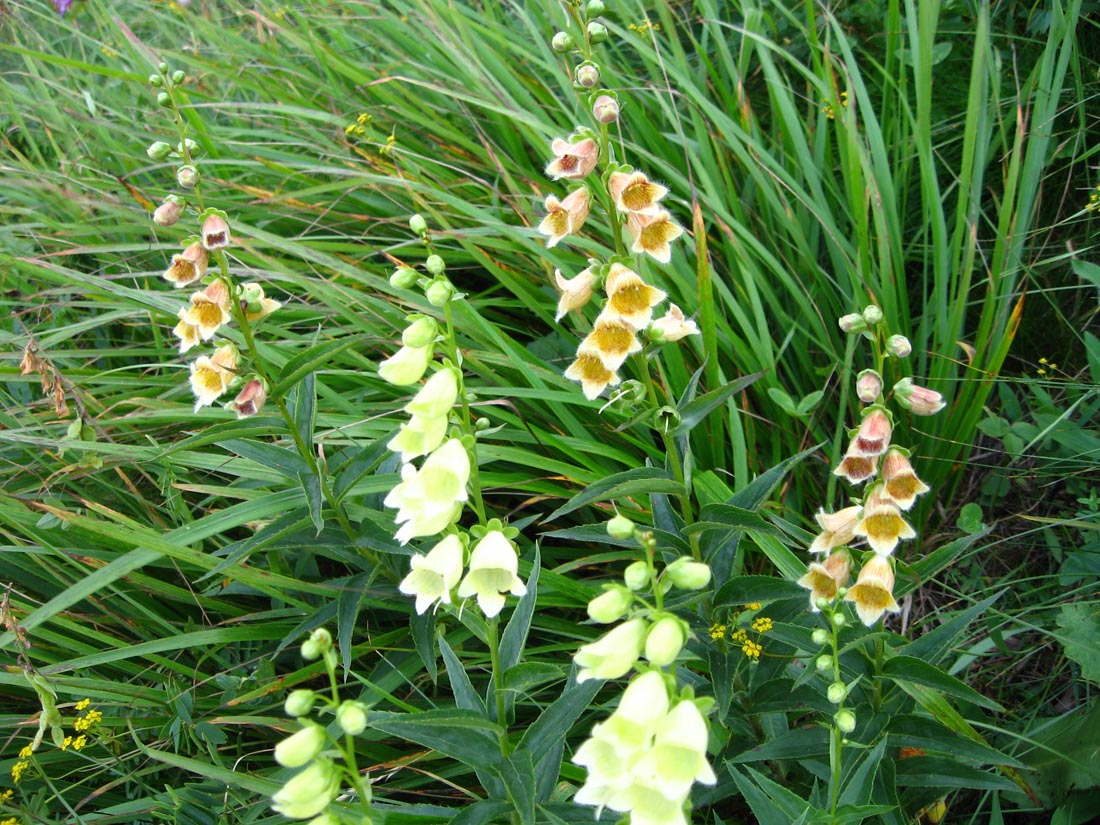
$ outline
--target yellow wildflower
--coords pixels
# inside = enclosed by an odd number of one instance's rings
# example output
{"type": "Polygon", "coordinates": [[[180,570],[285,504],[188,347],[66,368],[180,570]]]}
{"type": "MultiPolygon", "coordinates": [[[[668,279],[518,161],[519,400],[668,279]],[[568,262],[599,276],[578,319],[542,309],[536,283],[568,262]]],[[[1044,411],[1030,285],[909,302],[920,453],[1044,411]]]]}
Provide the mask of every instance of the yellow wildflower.
{"type": "Polygon", "coordinates": [[[73,741],[73,737],[67,735],[63,740],[61,746],[61,750],[66,750],[72,745],[73,741]]]}
{"type": "Polygon", "coordinates": [[[726,625],[716,623],[711,626],[709,633],[712,640],[717,640],[723,638],[728,629],[726,625]]]}
{"type": "Polygon", "coordinates": [[[22,759],[26,759],[30,757],[33,753],[33,746],[29,744],[22,748],[19,752],[18,756],[22,759]]]}
{"type": "Polygon", "coordinates": [[[82,712],[90,706],[91,702],[90,698],[85,698],[77,702],[74,709],[78,712],[82,712]]]}
{"type": "Polygon", "coordinates": [[[754,611],[761,610],[762,604],[758,602],[752,602],[745,605],[746,609],[754,611]]]}
{"type": "Polygon", "coordinates": [[[14,783],[20,783],[23,773],[26,771],[30,764],[28,760],[19,760],[12,765],[11,770],[12,779],[14,783]]]}
{"type": "Polygon", "coordinates": [[[744,655],[748,658],[755,661],[758,660],[762,652],[762,646],[755,642],[751,641],[746,641],[742,648],[744,655]]]}
{"type": "Polygon", "coordinates": [[[753,621],[751,626],[754,631],[763,634],[773,629],[773,619],[766,617],[758,617],[753,621]]]}
{"type": "Polygon", "coordinates": [[[87,743],[87,737],[82,734],[72,741],[72,745],[73,749],[78,751],[82,749],[87,743]]]}

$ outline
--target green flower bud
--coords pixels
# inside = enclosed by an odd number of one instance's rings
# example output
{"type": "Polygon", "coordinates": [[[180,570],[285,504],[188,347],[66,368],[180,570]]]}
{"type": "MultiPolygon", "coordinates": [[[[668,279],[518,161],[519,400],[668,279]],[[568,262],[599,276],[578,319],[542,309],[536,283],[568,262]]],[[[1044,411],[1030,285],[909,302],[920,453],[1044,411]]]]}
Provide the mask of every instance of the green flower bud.
{"type": "Polygon", "coordinates": [[[337,724],[346,735],[358,735],[365,730],[367,723],[367,708],[363,703],[352,700],[346,700],[338,707],[335,715],[337,724]]]}
{"type": "Polygon", "coordinates": [[[198,170],[193,165],[186,165],[179,167],[176,171],[176,177],[178,185],[186,189],[193,188],[198,183],[200,178],[198,170]]]}
{"type": "Polygon", "coordinates": [[[425,219],[419,214],[414,214],[409,221],[409,228],[417,235],[422,236],[426,234],[428,230],[425,219]]]}
{"type": "Polygon", "coordinates": [[[310,712],[314,704],[316,697],[314,691],[307,689],[299,689],[290,693],[284,703],[284,710],[290,716],[297,717],[306,715],[310,712]]]}
{"type": "Polygon", "coordinates": [[[157,104],[164,108],[169,108],[171,105],[171,96],[166,92],[160,92],[157,96],[157,104]]]}
{"type": "Polygon", "coordinates": [[[168,72],[168,64],[164,62],[159,62],[157,68],[158,72],[164,74],[168,72]]]}
{"type": "Polygon", "coordinates": [[[159,162],[168,158],[172,152],[172,147],[168,144],[162,141],[156,141],[147,148],[147,155],[151,160],[159,162]]]}
{"type": "Polygon", "coordinates": [[[686,630],[682,622],[674,616],[665,615],[654,623],[646,637],[645,648],[645,657],[652,664],[659,667],[663,667],[672,663],[679,654],[686,642],[686,630]]]}
{"type": "Polygon", "coordinates": [[[554,51],[559,52],[565,52],[573,48],[574,44],[574,40],[567,32],[559,31],[552,37],[551,45],[554,51]]]}
{"type": "Polygon", "coordinates": [[[156,74],[150,74],[147,79],[150,84],[155,87],[159,87],[162,86],[163,81],[160,75],[156,74]]]}
{"type": "Polygon", "coordinates": [[[842,709],[835,714],[834,718],[834,722],[839,730],[845,734],[851,733],[856,728],[856,717],[854,713],[847,709],[842,709]]]}
{"type": "Polygon", "coordinates": [[[587,88],[593,88],[599,83],[600,75],[599,69],[595,64],[589,63],[584,63],[575,68],[574,73],[575,82],[580,86],[587,88]]]}
{"type": "Polygon", "coordinates": [[[182,156],[186,155],[193,156],[199,150],[199,146],[197,142],[189,138],[187,138],[181,143],[177,145],[176,150],[178,154],[182,156]]]}
{"type": "Polygon", "coordinates": [[[455,291],[453,285],[445,278],[435,278],[428,286],[425,291],[426,298],[433,306],[442,307],[446,305],[453,297],[455,291]]]}
{"type": "Polygon", "coordinates": [[[602,24],[595,22],[590,22],[587,26],[587,33],[591,43],[596,44],[603,42],[608,38],[608,30],[602,24]]]}
{"type": "Polygon", "coordinates": [[[474,425],[475,430],[480,432],[489,429],[492,425],[490,419],[484,417],[480,417],[475,420],[474,425]]]}
{"type": "Polygon", "coordinates": [[[321,814],[324,810],[339,793],[341,773],[330,759],[318,759],[296,774],[272,797],[272,807],[279,813],[291,819],[310,819],[321,814]]]}
{"type": "Polygon", "coordinates": [[[445,270],[445,263],[441,256],[434,254],[428,257],[425,263],[425,267],[429,273],[435,276],[441,276],[445,270]]]}
{"type": "Polygon", "coordinates": [[[827,695],[828,701],[834,704],[841,704],[847,695],[847,686],[842,682],[838,682],[831,683],[827,690],[827,695]]]}
{"type": "Polygon", "coordinates": [[[884,316],[881,309],[875,305],[869,305],[864,310],[862,314],[865,321],[869,326],[872,326],[882,322],[884,316]]]}
{"type": "Polygon", "coordinates": [[[851,313],[841,317],[838,322],[840,327],[845,333],[854,334],[859,334],[867,331],[867,324],[863,316],[857,313],[851,313]]]}
{"type": "Polygon", "coordinates": [[[589,18],[594,18],[603,15],[605,11],[605,4],[600,0],[590,0],[586,7],[586,13],[589,18]]]}
{"type": "Polygon", "coordinates": [[[650,572],[646,563],[642,561],[636,561],[628,566],[624,572],[624,581],[627,587],[633,591],[639,591],[645,588],[649,584],[650,578],[650,572]]]}
{"type": "Polygon", "coordinates": [[[313,660],[318,658],[332,648],[332,638],[330,633],[323,627],[314,630],[308,639],[303,644],[301,648],[301,655],[307,660],[313,660]]]}
{"type": "Polygon", "coordinates": [[[811,639],[815,645],[822,646],[828,643],[831,637],[828,631],[823,628],[818,628],[813,631],[811,639]]]}
{"type": "Polygon", "coordinates": [[[634,522],[625,516],[618,514],[607,522],[606,528],[609,536],[616,539],[625,540],[632,538],[634,534],[635,528],[634,522]]]}
{"type": "Polygon", "coordinates": [[[831,655],[827,654],[822,654],[815,659],[815,666],[818,672],[827,673],[833,669],[833,659],[831,655]]]}
{"type": "Polygon", "coordinates": [[[400,289],[410,289],[416,285],[419,276],[417,272],[409,267],[399,266],[391,275],[389,279],[390,286],[400,289]]]}
{"type": "Polygon", "coordinates": [[[908,357],[912,351],[912,345],[908,338],[899,334],[893,334],[887,339],[886,346],[889,353],[895,357],[902,358],[908,357]]]}
{"type": "Polygon", "coordinates": [[[685,556],[676,560],[666,568],[665,575],[676,587],[686,590],[701,590],[709,584],[711,579],[711,572],[709,566],[703,563],[693,561],[690,557],[685,556]]]}
{"type": "Polygon", "coordinates": [[[832,620],[834,627],[838,629],[842,628],[846,623],[846,617],[841,613],[836,613],[832,615],[832,620]]]}
{"type": "Polygon", "coordinates": [[[282,766],[292,768],[300,767],[310,762],[321,752],[326,742],[326,734],[324,728],[312,722],[306,723],[303,728],[277,744],[274,753],[276,761],[282,766]]]}
{"type": "Polygon", "coordinates": [[[588,603],[587,608],[588,616],[594,621],[601,624],[608,624],[618,621],[626,615],[633,603],[633,596],[630,590],[624,587],[615,585],[609,588],[588,603]]]}
{"type": "Polygon", "coordinates": [[[184,71],[180,70],[176,70],[171,74],[171,79],[174,84],[181,84],[186,80],[186,75],[184,71]]]}
{"type": "Polygon", "coordinates": [[[404,331],[402,335],[402,343],[406,346],[415,348],[424,347],[434,342],[438,334],[438,326],[435,320],[427,316],[419,315],[411,317],[412,322],[404,331]]]}

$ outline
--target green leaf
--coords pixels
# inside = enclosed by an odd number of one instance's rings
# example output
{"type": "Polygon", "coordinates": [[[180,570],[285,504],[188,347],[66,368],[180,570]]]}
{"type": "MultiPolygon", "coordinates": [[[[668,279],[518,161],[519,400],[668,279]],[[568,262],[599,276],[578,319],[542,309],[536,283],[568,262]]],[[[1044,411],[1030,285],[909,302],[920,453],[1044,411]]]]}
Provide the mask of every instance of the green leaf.
{"type": "Polygon", "coordinates": [[[767,391],[770,398],[787,414],[793,416],[797,415],[797,409],[793,400],[789,394],[781,388],[771,387],[767,391]]]}
{"type": "Polygon", "coordinates": [[[889,738],[893,747],[911,747],[930,752],[936,752],[979,764],[994,765],[1004,765],[1023,770],[1027,768],[1026,763],[1005,754],[986,744],[958,734],[940,724],[936,720],[926,716],[900,714],[892,717],[888,726],[889,738]]]}
{"type": "Polygon", "coordinates": [[[441,709],[412,713],[373,711],[369,714],[369,727],[420,744],[476,769],[498,770],[501,758],[498,742],[503,730],[477,711],[458,709],[441,709]]]}
{"type": "Polygon", "coordinates": [[[296,387],[291,405],[292,416],[303,444],[312,447],[314,440],[314,432],[316,412],[316,372],[308,372],[296,387]]]}
{"type": "Polygon", "coordinates": [[[317,474],[307,469],[304,473],[298,474],[298,480],[305,494],[305,498],[309,514],[318,536],[324,528],[323,506],[323,493],[321,487],[321,480],[317,474]]]}
{"type": "Polygon", "coordinates": [[[545,800],[550,798],[559,780],[565,739],[580,716],[590,704],[602,685],[600,680],[589,680],[579,684],[571,674],[562,692],[525,730],[516,750],[529,751],[533,758],[538,800],[545,800]]]}
{"type": "Polygon", "coordinates": [[[506,670],[519,663],[529,633],[537,599],[538,583],[541,567],[539,546],[536,542],[532,569],[527,582],[527,594],[521,598],[501,637],[500,652],[501,667],[506,670]]]}
{"type": "Polygon", "coordinates": [[[684,531],[688,535],[719,529],[729,530],[734,529],[751,529],[767,533],[776,531],[775,527],[756,512],[725,504],[713,504],[702,507],[696,522],[687,526],[684,531]]]}
{"type": "Polygon", "coordinates": [[[241,439],[230,439],[217,442],[217,446],[276,471],[290,479],[297,480],[301,475],[310,472],[307,463],[295,452],[286,448],[258,441],[241,439]]]}
{"type": "Polygon", "coordinates": [[[938,789],[965,788],[1016,792],[1016,786],[1006,778],[965,765],[946,757],[924,756],[915,756],[904,759],[897,760],[895,764],[897,784],[902,787],[918,787],[938,789]]]}
{"type": "MultiPolygon", "coordinates": [[[[450,825],[484,825],[503,820],[511,809],[511,805],[506,801],[501,799],[483,799],[465,807],[450,820],[450,825]]],[[[440,816],[446,815],[441,811],[440,816]]]]}
{"type": "Polygon", "coordinates": [[[744,772],[727,762],[727,768],[760,825],[794,825],[805,821],[814,810],[812,806],[788,789],[783,787],[748,766],[744,772]]]}
{"type": "Polygon", "coordinates": [[[641,467],[613,474],[588,486],[548,516],[543,522],[550,522],[587,504],[622,497],[656,494],[683,495],[685,491],[684,486],[673,480],[667,471],[662,468],[648,467],[641,467]]]}
{"type": "MultiPolygon", "coordinates": [[[[952,616],[937,627],[913,641],[901,647],[898,652],[903,655],[931,662],[940,661],[950,653],[957,637],[968,630],[975,619],[988,607],[1001,597],[1005,591],[1003,590],[987,598],[952,616]]],[[[961,541],[974,537],[964,537],[961,541]]]]}
{"type": "Polygon", "coordinates": [[[1057,637],[1064,647],[1066,656],[1080,665],[1082,677],[1100,684],[1100,623],[1100,605],[1093,603],[1076,602],[1063,605],[1056,620],[1063,631],[1057,637]]]}
{"type": "Polygon", "coordinates": [[[781,759],[806,758],[828,754],[829,744],[829,732],[825,727],[814,725],[809,727],[795,729],[768,742],[745,751],[727,760],[729,764],[737,764],[781,759]]]}
{"type": "Polygon", "coordinates": [[[680,424],[670,433],[676,437],[684,436],[689,433],[712,411],[725,402],[732,396],[750,386],[764,374],[759,372],[730,382],[724,386],[706,393],[678,409],[681,419],[680,424]]]}
{"type": "Polygon", "coordinates": [[[486,708],[480,696],[472,684],[464,666],[442,634],[437,638],[457,707],[461,709],[475,712],[486,718],[486,708]]]}
{"type": "Polygon", "coordinates": [[[508,798],[512,802],[514,811],[518,814],[521,825],[535,825],[535,775],[530,750],[516,750],[502,763],[500,773],[508,798]]]}
{"type": "Polygon", "coordinates": [[[1004,708],[997,702],[984,696],[966,684],[944,672],[934,665],[908,655],[900,655],[888,659],[884,664],[882,674],[896,682],[906,682],[920,684],[935,688],[941,692],[999,713],[1004,712],[1004,708]]]}
{"type": "Polygon", "coordinates": [[[793,582],[771,576],[740,576],[732,579],[720,587],[714,598],[714,608],[738,607],[753,602],[769,602],[794,598],[807,598],[808,591],[793,582]]]}
{"type": "Polygon", "coordinates": [[[319,369],[332,360],[334,356],[354,345],[363,343],[374,336],[353,335],[343,338],[326,341],[316,345],[297,355],[285,364],[276,384],[269,392],[269,399],[276,401],[284,396],[300,381],[307,375],[319,369]]]}
{"type": "Polygon", "coordinates": [[[352,642],[365,589],[373,578],[372,574],[358,574],[342,583],[338,592],[337,603],[337,635],[342,664],[346,675],[350,673],[352,658],[352,642]]]}

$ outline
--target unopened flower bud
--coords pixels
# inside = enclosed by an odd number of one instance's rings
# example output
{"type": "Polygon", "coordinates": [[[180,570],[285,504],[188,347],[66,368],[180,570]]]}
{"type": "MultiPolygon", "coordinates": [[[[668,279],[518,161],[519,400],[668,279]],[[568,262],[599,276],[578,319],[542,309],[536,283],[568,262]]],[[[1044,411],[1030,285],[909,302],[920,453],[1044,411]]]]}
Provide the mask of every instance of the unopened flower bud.
{"type": "Polygon", "coordinates": [[[410,230],[417,235],[421,236],[427,233],[428,229],[425,219],[418,213],[410,217],[409,222],[410,230]]]}
{"type": "Polygon", "coordinates": [[[900,358],[908,357],[912,351],[912,345],[908,338],[900,334],[890,335],[887,340],[886,347],[889,353],[894,356],[900,358]]]}
{"type": "Polygon", "coordinates": [[[157,226],[168,227],[175,225],[178,221],[183,212],[184,204],[182,200],[174,196],[170,196],[153,212],[153,221],[157,226]]]}
{"type": "Polygon", "coordinates": [[[181,70],[176,70],[171,74],[171,79],[174,84],[182,84],[186,78],[185,72],[181,70]]]}
{"type": "Polygon", "coordinates": [[[554,51],[559,52],[565,52],[573,48],[574,44],[573,38],[567,32],[559,31],[552,37],[551,45],[554,51]]]}
{"type": "Polygon", "coordinates": [[[605,26],[597,22],[590,22],[587,26],[587,31],[588,37],[591,43],[596,44],[603,42],[608,38],[608,31],[605,26]]]}
{"type": "Polygon", "coordinates": [[[390,286],[400,289],[410,289],[417,284],[418,277],[418,273],[409,267],[399,266],[391,275],[389,279],[390,286]]]}
{"type": "Polygon", "coordinates": [[[863,316],[857,313],[851,313],[841,317],[838,322],[841,329],[845,332],[851,334],[859,334],[867,331],[867,324],[863,316]]]}
{"type": "Polygon", "coordinates": [[[164,62],[160,62],[157,66],[157,71],[165,75],[168,71],[168,64],[164,62]]]}
{"type": "Polygon", "coordinates": [[[156,141],[147,148],[147,155],[151,160],[159,162],[168,158],[172,152],[172,148],[168,143],[161,141],[156,141]]]}
{"type": "Polygon", "coordinates": [[[164,108],[169,108],[171,105],[171,96],[166,92],[160,92],[157,96],[157,104],[164,108]]]}
{"type": "Polygon", "coordinates": [[[845,734],[851,733],[856,728],[856,718],[854,713],[847,709],[842,709],[835,714],[834,721],[838,730],[845,734]]]}
{"type": "Polygon", "coordinates": [[[658,620],[651,628],[646,638],[645,649],[645,657],[652,664],[659,667],[667,666],[675,660],[686,643],[686,632],[682,622],[675,617],[666,615],[658,620]]]}
{"type": "Polygon", "coordinates": [[[330,759],[317,759],[293,776],[272,797],[272,808],[289,819],[310,819],[321,814],[324,810],[339,793],[341,773],[330,759]]]}
{"type": "Polygon", "coordinates": [[[814,644],[819,646],[823,646],[828,643],[831,637],[828,631],[823,628],[818,628],[813,631],[811,638],[814,644]]]}
{"type": "Polygon", "coordinates": [[[425,291],[426,297],[430,304],[437,307],[443,307],[452,299],[455,290],[452,284],[445,278],[435,278],[427,287],[425,291]]]}
{"type": "Polygon", "coordinates": [[[277,762],[284,767],[293,768],[301,767],[314,759],[321,751],[325,745],[326,737],[324,728],[314,723],[306,723],[305,727],[280,742],[275,746],[274,755],[277,762]]]}
{"type": "Polygon", "coordinates": [[[875,305],[868,305],[863,312],[863,317],[865,321],[869,326],[881,323],[884,317],[881,309],[875,305]]]}
{"type": "Polygon", "coordinates": [[[490,419],[484,417],[480,417],[475,420],[474,425],[475,430],[481,432],[489,429],[492,425],[490,419]]]}
{"type": "Polygon", "coordinates": [[[176,151],[181,156],[193,156],[199,151],[199,146],[196,141],[188,138],[181,143],[177,144],[176,151]]]}
{"type": "Polygon", "coordinates": [[[709,566],[703,563],[697,562],[686,556],[677,559],[666,568],[665,575],[676,587],[686,590],[701,590],[709,584],[711,577],[711,572],[709,566]]]}
{"type": "Polygon", "coordinates": [[[606,124],[614,123],[618,119],[619,113],[619,104],[614,98],[608,95],[601,95],[595,102],[593,106],[593,114],[597,121],[606,124]]]}
{"type": "Polygon", "coordinates": [[[609,536],[616,539],[625,540],[632,538],[634,534],[635,528],[634,522],[625,516],[618,514],[607,522],[606,528],[609,536]]]}
{"type": "Polygon", "coordinates": [[[150,74],[147,79],[150,84],[155,87],[160,87],[163,83],[161,76],[157,74],[150,74]]]}
{"type": "Polygon", "coordinates": [[[846,618],[843,614],[838,612],[832,615],[832,622],[834,626],[838,629],[842,628],[846,623],[846,618]]]}
{"type": "Polygon", "coordinates": [[[176,178],[178,185],[185,189],[194,188],[199,181],[199,174],[197,169],[191,165],[186,165],[179,167],[176,171],[176,178]]]}
{"type": "Polygon", "coordinates": [[[445,263],[442,257],[436,254],[434,254],[429,256],[425,262],[425,267],[429,273],[435,276],[441,276],[445,270],[445,263]]]}
{"type": "Polygon", "coordinates": [[[337,724],[346,735],[358,735],[365,730],[367,723],[367,708],[363,703],[352,700],[346,700],[338,707],[335,715],[337,724]]]}
{"type": "Polygon", "coordinates": [[[419,315],[413,316],[412,323],[402,332],[402,344],[414,348],[425,347],[435,341],[438,333],[438,326],[435,320],[431,317],[419,315]]]}
{"type": "Polygon", "coordinates": [[[913,384],[911,379],[907,377],[895,384],[893,389],[894,395],[900,404],[915,415],[928,416],[936,413],[943,409],[946,405],[941,394],[933,390],[913,384]]]}
{"type": "Polygon", "coordinates": [[[331,634],[324,627],[315,629],[301,647],[301,655],[307,660],[313,660],[318,658],[332,648],[332,639],[331,634]]]}
{"type": "Polygon", "coordinates": [[[586,13],[589,18],[594,18],[603,15],[605,11],[605,3],[601,0],[589,0],[589,1],[586,7],[586,13]]]}
{"type": "Polygon", "coordinates": [[[575,80],[577,84],[585,88],[594,88],[599,82],[600,76],[600,72],[597,66],[591,63],[583,63],[575,69],[575,80]]]}
{"type": "Polygon", "coordinates": [[[601,624],[609,624],[618,621],[626,615],[632,605],[633,597],[631,591],[625,587],[617,585],[610,587],[587,604],[587,615],[594,621],[601,624]]]}
{"type": "Polygon", "coordinates": [[[828,654],[822,654],[815,659],[815,666],[817,671],[823,673],[827,673],[832,670],[834,664],[832,656],[828,654]]]}
{"type": "Polygon", "coordinates": [[[650,580],[650,572],[647,564],[643,561],[636,561],[628,566],[624,572],[624,581],[627,587],[633,591],[639,591],[645,588],[648,584],[650,580]]]}
{"type": "Polygon", "coordinates": [[[297,717],[306,715],[310,712],[314,704],[316,697],[314,691],[307,689],[299,689],[290,693],[284,703],[284,710],[290,716],[297,717]]]}
{"type": "Polygon", "coordinates": [[[842,682],[837,681],[830,684],[827,690],[827,697],[829,702],[835,704],[841,704],[847,695],[847,686],[842,682]]]}
{"type": "Polygon", "coordinates": [[[861,401],[867,404],[873,404],[880,398],[883,388],[883,381],[879,373],[872,369],[865,369],[858,374],[856,385],[856,389],[857,395],[861,401]]]}

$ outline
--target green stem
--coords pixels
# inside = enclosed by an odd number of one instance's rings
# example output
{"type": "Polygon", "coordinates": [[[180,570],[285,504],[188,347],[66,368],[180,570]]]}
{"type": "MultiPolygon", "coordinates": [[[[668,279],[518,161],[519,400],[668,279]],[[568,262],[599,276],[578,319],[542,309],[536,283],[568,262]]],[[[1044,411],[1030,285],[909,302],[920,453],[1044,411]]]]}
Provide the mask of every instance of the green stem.
{"type": "MultiPolygon", "coordinates": [[[[371,796],[368,785],[365,789],[357,764],[354,737],[351,733],[345,733],[343,745],[336,743],[343,753],[346,771],[354,787],[361,806],[369,818],[371,814],[370,802],[371,796]]],[[[334,714],[340,706],[339,686],[336,674],[336,656],[334,651],[329,650],[324,653],[324,662],[329,678],[329,682],[332,698],[332,707],[334,714]]]]}
{"type": "MultiPolygon", "coordinates": [[[[457,370],[459,396],[461,403],[461,420],[464,433],[476,439],[476,434],[463,376],[462,363],[462,356],[457,343],[451,301],[444,304],[445,325],[446,323],[445,338],[449,356],[457,370]]],[[[471,451],[471,467],[469,483],[472,505],[478,518],[478,523],[484,525],[486,522],[486,511],[484,503],[477,457],[476,446],[471,451]]]]}

